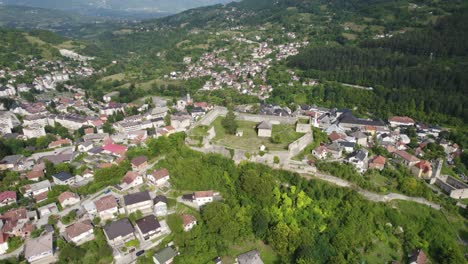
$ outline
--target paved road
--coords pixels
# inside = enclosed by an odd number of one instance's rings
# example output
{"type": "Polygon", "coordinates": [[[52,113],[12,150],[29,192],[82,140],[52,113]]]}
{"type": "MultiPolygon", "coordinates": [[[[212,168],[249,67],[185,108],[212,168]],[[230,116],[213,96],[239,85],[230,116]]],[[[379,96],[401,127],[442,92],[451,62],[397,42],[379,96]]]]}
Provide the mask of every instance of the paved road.
{"type": "Polygon", "coordinates": [[[334,176],[317,172],[313,176],[309,175],[305,175],[301,174],[304,178],[317,178],[332,183],[341,187],[351,188],[355,190],[362,195],[367,199],[376,202],[388,202],[394,200],[401,200],[410,201],[429,206],[430,207],[438,210],[442,209],[440,205],[429,201],[423,198],[419,197],[412,197],[396,193],[389,193],[384,195],[368,191],[356,186],[355,184],[334,176]]]}

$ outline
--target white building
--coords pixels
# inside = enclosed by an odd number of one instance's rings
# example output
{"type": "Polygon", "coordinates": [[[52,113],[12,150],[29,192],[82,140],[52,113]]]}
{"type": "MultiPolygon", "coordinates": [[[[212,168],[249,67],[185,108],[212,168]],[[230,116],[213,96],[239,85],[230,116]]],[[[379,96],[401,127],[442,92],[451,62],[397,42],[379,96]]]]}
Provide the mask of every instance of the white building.
{"type": "Polygon", "coordinates": [[[24,136],[28,138],[28,139],[33,138],[41,137],[46,135],[46,133],[44,127],[44,126],[37,124],[33,124],[25,127],[23,127],[23,132],[24,136]]]}

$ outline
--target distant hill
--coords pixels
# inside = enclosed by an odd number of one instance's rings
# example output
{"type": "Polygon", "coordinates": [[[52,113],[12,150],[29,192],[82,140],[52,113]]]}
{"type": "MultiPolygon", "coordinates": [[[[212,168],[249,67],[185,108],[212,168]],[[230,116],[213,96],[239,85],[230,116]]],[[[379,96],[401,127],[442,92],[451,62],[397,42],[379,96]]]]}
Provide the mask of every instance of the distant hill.
{"type": "Polygon", "coordinates": [[[73,1],[53,0],[3,0],[3,3],[7,5],[14,5],[62,10],[78,12],[87,15],[92,15],[116,17],[126,17],[137,18],[144,14],[147,17],[171,14],[177,13],[188,9],[197,7],[230,2],[230,0],[173,0],[169,1],[165,0],[134,0],[130,1],[126,0],[77,0],[73,1]]]}

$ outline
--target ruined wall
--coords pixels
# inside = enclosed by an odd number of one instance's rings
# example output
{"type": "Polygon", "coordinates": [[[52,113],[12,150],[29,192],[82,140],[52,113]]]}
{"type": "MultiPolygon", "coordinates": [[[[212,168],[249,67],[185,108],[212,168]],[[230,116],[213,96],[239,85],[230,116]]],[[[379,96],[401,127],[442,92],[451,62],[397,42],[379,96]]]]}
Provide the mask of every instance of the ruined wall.
{"type": "Polygon", "coordinates": [[[274,125],[281,124],[294,124],[297,122],[297,118],[295,117],[274,116],[268,115],[258,115],[242,113],[236,113],[237,119],[237,120],[248,121],[259,123],[263,121],[268,121],[272,124],[274,125]]]}
{"type": "Polygon", "coordinates": [[[313,142],[313,135],[312,133],[308,133],[306,134],[297,140],[288,145],[289,157],[291,158],[299,154],[305,147],[313,142]]]}

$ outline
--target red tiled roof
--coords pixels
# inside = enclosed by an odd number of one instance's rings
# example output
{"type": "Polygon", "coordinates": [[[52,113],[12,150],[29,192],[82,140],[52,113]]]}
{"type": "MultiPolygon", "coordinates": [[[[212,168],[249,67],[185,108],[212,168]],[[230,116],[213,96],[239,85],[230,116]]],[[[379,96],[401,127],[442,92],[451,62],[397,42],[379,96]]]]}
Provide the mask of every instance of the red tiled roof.
{"type": "Polygon", "coordinates": [[[88,220],[81,222],[77,222],[65,228],[65,232],[67,233],[68,237],[73,238],[78,236],[93,229],[93,227],[90,221],[88,220]]]}
{"type": "Polygon", "coordinates": [[[420,160],[416,157],[405,151],[399,150],[398,150],[394,152],[394,153],[403,159],[409,162],[416,162],[420,160]]]}
{"type": "Polygon", "coordinates": [[[131,184],[138,176],[138,173],[132,171],[128,171],[130,172],[127,172],[123,179],[123,182],[127,184],[131,184]]]}
{"type": "Polygon", "coordinates": [[[154,170],[152,174],[155,179],[158,180],[169,175],[169,173],[167,169],[162,169],[158,170],[154,170]]]}
{"type": "Polygon", "coordinates": [[[102,148],[107,151],[117,154],[122,154],[126,152],[127,148],[124,146],[119,145],[110,143],[111,144],[104,145],[102,148]]]}
{"type": "Polygon", "coordinates": [[[43,177],[44,177],[44,172],[42,170],[38,170],[34,171],[34,170],[27,173],[27,177],[29,180],[36,179],[43,177]]]}
{"type": "Polygon", "coordinates": [[[95,205],[98,213],[109,209],[114,208],[118,206],[114,196],[110,195],[106,195],[108,196],[101,197],[99,200],[95,201],[95,205]]]}
{"type": "Polygon", "coordinates": [[[7,199],[12,199],[16,200],[17,198],[16,192],[12,191],[5,191],[0,193],[0,202],[2,202],[7,199]]]}
{"type": "Polygon", "coordinates": [[[44,192],[43,192],[35,196],[34,197],[34,198],[36,202],[40,202],[46,200],[48,198],[47,193],[48,195],[48,191],[44,192]]]}
{"type": "Polygon", "coordinates": [[[423,160],[419,162],[415,165],[415,166],[420,169],[425,173],[426,173],[431,170],[432,170],[432,166],[430,162],[423,160]]]}
{"type": "Polygon", "coordinates": [[[146,156],[138,156],[140,157],[136,157],[131,160],[131,164],[134,166],[138,166],[137,167],[143,164],[148,160],[146,156]]]}
{"type": "Polygon", "coordinates": [[[405,116],[394,116],[390,118],[389,117],[389,122],[396,122],[401,123],[414,124],[415,122],[412,118],[405,116]]]}
{"type": "Polygon", "coordinates": [[[328,137],[331,141],[335,141],[337,140],[346,138],[346,135],[340,134],[335,131],[333,131],[328,137]]]}
{"type": "Polygon", "coordinates": [[[209,197],[213,197],[214,194],[213,191],[197,191],[199,192],[194,192],[194,197],[197,198],[209,197]]]}
{"type": "Polygon", "coordinates": [[[67,191],[62,193],[58,196],[58,200],[61,204],[66,200],[70,198],[77,198],[77,199],[79,198],[77,194],[67,191]]]}
{"type": "Polygon", "coordinates": [[[380,164],[385,165],[386,161],[386,159],[382,156],[376,156],[372,161],[372,163],[380,164]]]}
{"type": "Polygon", "coordinates": [[[188,214],[184,214],[180,217],[182,217],[183,225],[186,226],[196,221],[196,218],[193,216],[188,214]]]}

